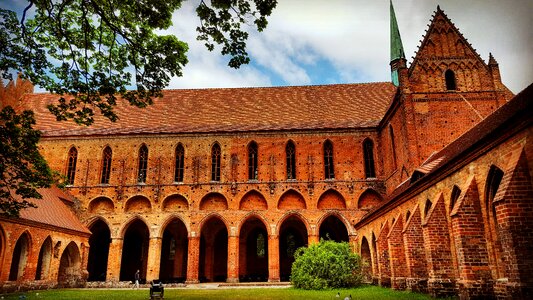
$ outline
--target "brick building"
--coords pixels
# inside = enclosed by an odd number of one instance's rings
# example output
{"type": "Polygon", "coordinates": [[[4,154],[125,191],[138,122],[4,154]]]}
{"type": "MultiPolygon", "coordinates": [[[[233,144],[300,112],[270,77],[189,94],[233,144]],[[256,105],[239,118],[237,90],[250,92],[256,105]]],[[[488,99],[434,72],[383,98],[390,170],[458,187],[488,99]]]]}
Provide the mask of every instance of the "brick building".
{"type": "MultiPolygon", "coordinates": [[[[99,117],[91,128],[56,122],[45,108],[55,95],[27,94],[22,97],[24,104],[35,109],[38,128],[44,133],[40,146],[51,167],[66,174],[69,192],[80,204],[74,211],[92,234],[82,248],[81,270],[87,269],[87,281],[115,282],[131,280],[138,269],[145,280],[160,279],[171,282],[225,281],[230,282],[288,280],[294,249],[325,238],[348,242],[369,261],[368,276],[381,285],[427,292],[437,296],[459,294],[463,297],[526,297],[533,285],[527,275],[532,273],[532,190],[531,107],[532,87],[515,97],[502,83],[497,62],[491,54],[486,64],[439,7],[413,61],[408,68],[391,6],[391,61],[392,83],[345,84],[318,86],[184,90],[168,90],[150,106],[141,110],[120,103],[116,109],[120,119],[115,124],[99,117]]],[[[2,280],[7,280],[14,238],[2,243],[2,280]]],[[[10,228],[2,221],[3,232],[10,228]]]]}

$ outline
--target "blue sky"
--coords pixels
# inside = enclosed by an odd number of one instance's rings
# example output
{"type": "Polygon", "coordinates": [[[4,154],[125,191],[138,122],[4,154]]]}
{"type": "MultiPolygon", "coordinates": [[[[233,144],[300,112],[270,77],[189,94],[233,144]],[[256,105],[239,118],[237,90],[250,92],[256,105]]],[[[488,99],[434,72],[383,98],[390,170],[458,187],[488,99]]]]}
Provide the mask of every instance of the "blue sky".
{"type": "MultiPolygon", "coordinates": [[[[304,85],[390,81],[389,52],[389,0],[332,0],[328,1],[312,0],[279,0],[278,6],[269,20],[269,27],[262,34],[251,30],[247,48],[253,62],[237,70],[227,67],[227,58],[221,56],[217,51],[209,52],[196,38],[195,29],[199,22],[194,11],[199,1],[189,0],[173,16],[173,26],[166,30],[189,44],[189,64],[185,67],[183,77],[172,79],[169,88],[197,88],[304,85]]],[[[499,63],[503,82],[516,94],[531,83],[533,78],[533,19],[533,1],[527,0],[394,0],[394,5],[409,65],[424,34],[432,15],[438,4],[459,29],[486,62],[490,51],[499,63]]],[[[3,0],[1,5],[20,9],[29,2],[23,0],[3,0]]]]}

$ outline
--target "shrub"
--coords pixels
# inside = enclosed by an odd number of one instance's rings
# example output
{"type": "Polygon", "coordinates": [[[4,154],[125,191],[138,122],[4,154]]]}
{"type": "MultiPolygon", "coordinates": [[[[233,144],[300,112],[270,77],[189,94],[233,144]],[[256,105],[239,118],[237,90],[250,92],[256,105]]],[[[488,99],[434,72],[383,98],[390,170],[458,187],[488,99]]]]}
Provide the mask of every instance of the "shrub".
{"type": "Polygon", "coordinates": [[[339,243],[332,241],[321,240],[318,244],[311,245],[307,248],[303,247],[298,249],[295,254],[295,260],[292,266],[291,275],[291,282],[297,288],[317,290],[331,288],[354,287],[362,283],[361,264],[361,260],[358,254],[353,253],[348,243],[345,242],[339,243]]]}

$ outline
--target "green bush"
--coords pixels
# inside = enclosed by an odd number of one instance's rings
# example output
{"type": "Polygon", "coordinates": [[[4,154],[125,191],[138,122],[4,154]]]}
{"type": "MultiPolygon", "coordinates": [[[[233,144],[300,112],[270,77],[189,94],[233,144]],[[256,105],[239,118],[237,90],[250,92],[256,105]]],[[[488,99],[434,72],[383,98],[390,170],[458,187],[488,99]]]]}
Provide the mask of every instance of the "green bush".
{"type": "Polygon", "coordinates": [[[362,262],[358,254],[353,253],[348,243],[345,242],[339,243],[332,241],[321,240],[318,244],[311,245],[307,248],[303,247],[298,249],[295,254],[295,260],[292,266],[291,275],[291,282],[296,288],[318,290],[332,288],[354,287],[361,284],[362,280],[361,267],[362,262]]]}

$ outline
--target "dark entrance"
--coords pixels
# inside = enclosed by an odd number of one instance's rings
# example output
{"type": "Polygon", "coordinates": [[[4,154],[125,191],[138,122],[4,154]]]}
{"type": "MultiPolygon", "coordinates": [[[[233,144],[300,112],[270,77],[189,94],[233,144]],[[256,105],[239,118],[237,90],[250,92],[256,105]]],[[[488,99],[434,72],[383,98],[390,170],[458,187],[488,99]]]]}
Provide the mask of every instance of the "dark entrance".
{"type": "Polygon", "coordinates": [[[13,254],[11,266],[9,276],[9,281],[13,281],[17,280],[22,277],[26,264],[28,256],[29,248],[29,238],[27,233],[23,233],[18,239],[14,249],[13,254]]]}
{"type": "Polygon", "coordinates": [[[41,280],[48,279],[48,276],[50,267],[52,248],[52,242],[50,237],[47,237],[40,249],[37,266],[35,278],[35,280],[41,280]]]}
{"type": "Polygon", "coordinates": [[[148,252],[149,242],[149,232],[146,224],[142,221],[137,219],[130,224],[127,229],[124,236],[120,274],[120,281],[134,281],[136,271],[140,269],[140,274],[141,280],[146,278],[146,269],[148,252]]]}
{"type": "Polygon", "coordinates": [[[248,282],[252,281],[256,282],[267,281],[268,277],[268,237],[265,225],[257,217],[252,217],[245,222],[242,226],[239,239],[239,280],[242,282],[248,282]]]}
{"type": "Polygon", "coordinates": [[[319,233],[320,239],[331,240],[337,242],[349,242],[347,230],[345,225],[338,217],[331,215],[324,220],[320,226],[319,233]]]}
{"type": "Polygon", "coordinates": [[[201,231],[199,269],[199,278],[201,282],[225,282],[227,278],[227,267],[228,245],[228,232],[224,223],[219,218],[215,217],[207,221],[203,226],[201,231]]]}
{"type": "Polygon", "coordinates": [[[106,277],[108,260],[109,248],[111,240],[109,228],[105,222],[101,220],[98,220],[89,227],[92,234],[89,240],[90,249],[88,259],[88,281],[105,281],[106,277]]]}
{"type": "Polygon", "coordinates": [[[186,278],[188,250],[188,237],[187,230],[184,224],[181,220],[177,219],[169,223],[164,230],[162,243],[159,279],[165,283],[172,282],[184,282],[186,278]]]}
{"type": "Polygon", "coordinates": [[[292,264],[294,261],[294,253],[298,248],[307,246],[308,242],[308,236],[305,224],[297,216],[291,216],[283,222],[280,229],[279,242],[280,275],[280,280],[289,282],[292,264]]]}

